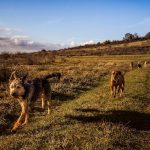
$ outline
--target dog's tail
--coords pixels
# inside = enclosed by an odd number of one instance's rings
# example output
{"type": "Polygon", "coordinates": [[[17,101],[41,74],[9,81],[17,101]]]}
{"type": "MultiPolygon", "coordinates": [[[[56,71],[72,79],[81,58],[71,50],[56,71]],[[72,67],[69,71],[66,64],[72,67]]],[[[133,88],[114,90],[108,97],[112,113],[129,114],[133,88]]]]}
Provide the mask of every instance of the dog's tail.
{"type": "Polygon", "coordinates": [[[59,81],[61,77],[61,73],[57,72],[55,72],[53,73],[48,75],[43,78],[44,80],[48,80],[47,79],[55,77],[58,78],[59,81]]]}

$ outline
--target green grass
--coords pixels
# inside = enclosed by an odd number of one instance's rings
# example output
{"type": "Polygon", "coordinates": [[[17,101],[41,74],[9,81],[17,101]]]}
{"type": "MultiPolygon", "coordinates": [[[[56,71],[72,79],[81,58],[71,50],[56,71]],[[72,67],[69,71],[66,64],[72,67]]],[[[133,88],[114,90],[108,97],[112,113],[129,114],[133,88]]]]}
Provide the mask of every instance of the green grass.
{"type": "Polygon", "coordinates": [[[109,83],[109,75],[101,78],[97,87],[92,88],[92,89],[81,94],[75,100],[69,101],[64,102],[59,106],[52,110],[51,116],[46,115],[46,112],[41,112],[37,111],[31,114],[30,121],[30,127],[24,127],[19,129],[17,133],[11,134],[9,131],[2,134],[0,138],[0,150],[15,149],[24,149],[29,150],[33,149],[68,150],[149,150],[150,148],[150,88],[150,72],[148,67],[141,70],[136,69],[125,74],[126,83],[125,92],[125,96],[122,98],[111,98],[110,94],[109,83]]]}

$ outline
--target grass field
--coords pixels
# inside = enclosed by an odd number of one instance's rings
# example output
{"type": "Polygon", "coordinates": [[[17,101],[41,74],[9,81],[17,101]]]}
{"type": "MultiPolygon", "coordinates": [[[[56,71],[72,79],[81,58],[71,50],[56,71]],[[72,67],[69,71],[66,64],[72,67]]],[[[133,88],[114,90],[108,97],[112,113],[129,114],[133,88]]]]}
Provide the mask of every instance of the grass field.
{"type": "Polygon", "coordinates": [[[30,127],[22,127],[14,134],[10,133],[9,129],[11,128],[12,124],[18,115],[20,110],[16,102],[15,109],[11,107],[15,105],[9,96],[7,88],[7,83],[3,83],[0,88],[1,92],[0,96],[1,98],[0,114],[1,120],[0,125],[1,129],[0,138],[0,150],[8,150],[12,149],[16,150],[20,149],[27,150],[41,149],[58,150],[150,150],[150,79],[150,65],[148,64],[146,68],[138,69],[136,68],[130,71],[129,64],[132,61],[137,64],[137,61],[145,62],[145,60],[150,61],[150,55],[132,55],[130,56],[119,56],[87,57],[74,57],[66,58],[66,62],[61,62],[59,59],[54,63],[50,65],[29,65],[19,66],[18,71],[22,68],[29,73],[29,78],[44,75],[50,72],[57,71],[61,72],[63,76],[60,82],[53,81],[52,86],[54,96],[52,105],[53,107],[51,115],[47,115],[46,112],[40,112],[40,106],[37,104],[35,111],[30,116],[30,127]],[[124,97],[111,98],[109,84],[110,77],[110,73],[112,69],[120,69],[124,71],[126,84],[124,97]]]}

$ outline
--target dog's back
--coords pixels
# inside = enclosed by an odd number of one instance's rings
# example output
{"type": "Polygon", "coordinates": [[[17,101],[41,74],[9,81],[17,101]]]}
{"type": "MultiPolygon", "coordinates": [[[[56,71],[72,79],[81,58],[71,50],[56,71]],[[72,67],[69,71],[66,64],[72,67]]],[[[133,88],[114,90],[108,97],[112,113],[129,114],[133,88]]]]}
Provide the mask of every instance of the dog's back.
{"type": "Polygon", "coordinates": [[[59,73],[53,73],[51,74],[50,74],[40,78],[36,78],[31,81],[34,87],[34,93],[32,99],[32,101],[35,101],[39,98],[37,97],[41,97],[42,94],[47,97],[50,97],[51,95],[51,87],[48,80],[50,78],[56,77],[59,81],[60,80],[61,74],[59,73]]]}

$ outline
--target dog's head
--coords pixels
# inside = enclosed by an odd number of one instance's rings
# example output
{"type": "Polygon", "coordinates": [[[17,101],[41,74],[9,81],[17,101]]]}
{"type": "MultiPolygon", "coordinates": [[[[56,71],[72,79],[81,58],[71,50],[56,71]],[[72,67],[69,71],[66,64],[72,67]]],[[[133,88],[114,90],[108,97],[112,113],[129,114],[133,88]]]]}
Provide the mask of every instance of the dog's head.
{"type": "Polygon", "coordinates": [[[24,95],[25,94],[25,90],[24,83],[27,76],[27,74],[21,78],[17,77],[16,72],[13,72],[10,77],[9,83],[10,81],[9,87],[10,91],[10,95],[17,98],[18,97],[20,97],[24,95]]]}
{"type": "Polygon", "coordinates": [[[121,71],[114,71],[114,69],[111,73],[111,80],[113,81],[117,81],[121,76],[122,78],[123,74],[121,71]]]}
{"type": "Polygon", "coordinates": [[[133,66],[133,62],[130,62],[130,66],[133,66]]]}

